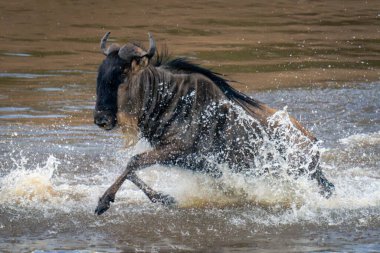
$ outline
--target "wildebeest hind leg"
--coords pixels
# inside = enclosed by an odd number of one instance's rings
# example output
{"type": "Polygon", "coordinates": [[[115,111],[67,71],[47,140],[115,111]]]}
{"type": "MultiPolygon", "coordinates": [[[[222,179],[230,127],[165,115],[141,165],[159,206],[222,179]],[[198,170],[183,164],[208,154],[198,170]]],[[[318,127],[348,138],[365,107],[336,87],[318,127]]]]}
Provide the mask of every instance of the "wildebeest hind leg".
{"type": "Polygon", "coordinates": [[[183,151],[179,149],[173,145],[161,149],[157,149],[146,152],[132,157],[125,170],[116,180],[105,192],[99,200],[95,213],[99,215],[103,213],[110,208],[110,202],[114,202],[116,193],[119,189],[125,180],[128,179],[132,182],[143,191],[152,202],[158,202],[163,204],[170,205],[175,203],[175,199],[167,195],[162,194],[152,189],[136,176],[135,172],[140,169],[142,169],[155,164],[166,163],[169,161],[173,160],[183,151]]]}
{"type": "Polygon", "coordinates": [[[135,173],[136,172],[133,172],[129,173],[127,178],[132,182],[140,189],[144,192],[147,197],[154,203],[160,203],[166,206],[171,206],[175,204],[176,202],[174,198],[169,195],[166,195],[156,191],[151,188],[147,185],[140,178],[139,179],[135,173]]]}
{"type": "Polygon", "coordinates": [[[330,198],[333,193],[335,189],[335,187],[333,183],[329,182],[320,169],[319,167],[316,172],[312,175],[312,178],[314,178],[317,180],[318,184],[321,189],[320,191],[321,195],[322,195],[327,198],[330,198]]]}
{"type": "Polygon", "coordinates": [[[335,189],[335,188],[334,184],[328,181],[322,172],[322,171],[319,164],[320,155],[318,151],[314,157],[313,155],[312,161],[309,165],[309,171],[314,171],[311,175],[311,179],[316,179],[320,188],[321,188],[320,193],[327,198],[331,197],[335,189]]]}

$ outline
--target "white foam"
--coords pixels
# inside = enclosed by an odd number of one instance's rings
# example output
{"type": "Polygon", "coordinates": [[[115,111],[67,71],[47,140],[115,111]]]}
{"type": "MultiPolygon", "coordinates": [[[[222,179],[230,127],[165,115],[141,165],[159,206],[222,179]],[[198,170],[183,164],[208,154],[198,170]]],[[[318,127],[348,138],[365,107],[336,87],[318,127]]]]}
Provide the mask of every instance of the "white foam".
{"type": "Polygon", "coordinates": [[[347,145],[380,145],[380,131],[378,132],[369,133],[363,134],[355,134],[339,140],[340,143],[347,145]]]}

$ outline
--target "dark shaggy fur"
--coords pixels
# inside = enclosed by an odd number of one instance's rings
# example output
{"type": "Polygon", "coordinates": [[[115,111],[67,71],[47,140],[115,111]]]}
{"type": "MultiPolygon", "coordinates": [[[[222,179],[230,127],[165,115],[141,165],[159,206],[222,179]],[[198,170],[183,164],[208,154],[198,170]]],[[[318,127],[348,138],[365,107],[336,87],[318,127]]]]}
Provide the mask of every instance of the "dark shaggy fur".
{"type": "MultiPolygon", "coordinates": [[[[140,132],[151,144],[153,149],[132,157],[124,172],[106,192],[99,201],[96,213],[100,214],[108,209],[122,183],[128,179],[141,189],[152,202],[159,202],[166,205],[174,204],[175,200],[170,196],[155,191],[137,177],[136,171],[156,164],[173,165],[219,177],[223,174],[217,164],[228,164],[230,169],[236,172],[246,169],[259,170],[255,159],[260,153],[260,148],[265,148],[262,142],[271,140],[276,145],[276,139],[282,138],[276,134],[276,126],[281,123],[268,124],[268,119],[277,111],[232,88],[222,76],[210,70],[194,64],[183,58],[170,59],[165,51],[152,60],[144,56],[124,55],[129,61],[122,61],[117,53],[109,54],[99,68],[97,88],[97,100],[94,118],[96,124],[109,130],[116,125],[116,114],[120,124],[134,124],[140,132]],[[247,113],[248,120],[242,120],[239,113],[241,109],[247,113]]],[[[302,173],[310,170],[311,178],[315,178],[326,196],[332,195],[333,186],[323,175],[319,166],[319,154],[309,149],[316,140],[295,118],[290,117],[290,121],[301,134],[295,136],[304,147],[306,154],[300,154],[299,160],[306,168],[294,168],[302,173]]],[[[283,146],[279,145],[272,151],[281,154],[283,146]]],[[[133,44],[128,52],[141,52],[141,50],[133,50],[133,44]]]]}

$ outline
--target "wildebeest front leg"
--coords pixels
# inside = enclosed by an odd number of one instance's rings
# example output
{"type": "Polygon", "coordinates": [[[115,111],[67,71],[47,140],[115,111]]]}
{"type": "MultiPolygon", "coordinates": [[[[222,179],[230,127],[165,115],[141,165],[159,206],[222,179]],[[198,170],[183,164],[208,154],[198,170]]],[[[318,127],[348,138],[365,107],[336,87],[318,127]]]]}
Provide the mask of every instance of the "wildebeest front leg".
{"type": "Polygon", "coordinates": [[[177,155],[181,152],[178,148],[172,147],[168,147],[168,148],[156,150],[149,151],[132,157],[125,170],[107,190],[99,200],[95,213],[99,215],[103,213],[110,208],[110,202],[114,202],[116,193],[126,179],[130,180],[132,182],[144,192],[149,199],[153,202],[158,202],[166,205],[170,205],[175,203],[175,199],[170,196],[162,194],[154,190],[147,185],[140,179],[139,179],[135,173],[137,170],[142,169],[155,164],[164,163],[175,159],[177,155]]]}

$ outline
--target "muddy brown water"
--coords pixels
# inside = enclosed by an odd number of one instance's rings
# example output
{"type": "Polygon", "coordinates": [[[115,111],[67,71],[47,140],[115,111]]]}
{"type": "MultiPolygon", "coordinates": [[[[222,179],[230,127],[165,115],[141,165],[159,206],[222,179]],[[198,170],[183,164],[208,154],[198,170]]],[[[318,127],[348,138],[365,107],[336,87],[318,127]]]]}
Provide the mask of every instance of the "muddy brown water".
{"type": "Polygon", "coordinates": [[[380,4],[376,1],[194,1],[190,2],[166,1],[15,1],[0,2],[0,252],[164,252],[187,251],[229,252],[380,252],[380,85],[380,4]],[[130,149],[125,149],[123,138],[118,130],[106,132],[93,125],[92,113],[95,99],[95,83],[97,67],[103,57],[99,52],[99,40],[106,31],[111,31],[112,42],[139,41],[147,46],[147,31],[152,32],[160,47],[166,45],[173,55],[186,57],[238,81],[233,86],[279,109],[284,108],[295,116],[321,140],[322,162],[327,175],[337,186],[336,194],[328,201],[316,194],[316,186],[308,180],[251,179],[234,174],[223,180],[231,187],[222,194],[215,180],[177,168],[155,166],[139,173],[154,188],[173,195],[179,201],[179,207],[170,209],[152,204],[127,181],[117,196],[117,201],[105,215],[98,217],[93,214],[98,198],[121,171],[131,156],[150,147],[143,140],[130,149]]]}

